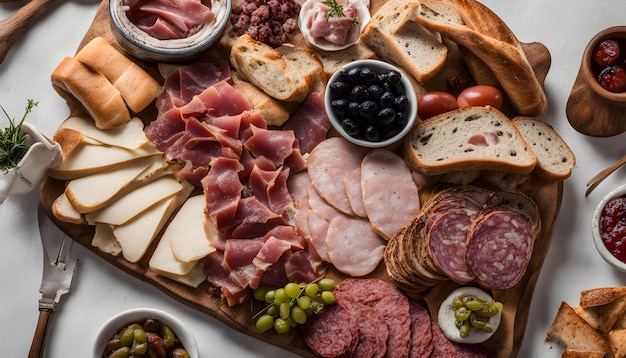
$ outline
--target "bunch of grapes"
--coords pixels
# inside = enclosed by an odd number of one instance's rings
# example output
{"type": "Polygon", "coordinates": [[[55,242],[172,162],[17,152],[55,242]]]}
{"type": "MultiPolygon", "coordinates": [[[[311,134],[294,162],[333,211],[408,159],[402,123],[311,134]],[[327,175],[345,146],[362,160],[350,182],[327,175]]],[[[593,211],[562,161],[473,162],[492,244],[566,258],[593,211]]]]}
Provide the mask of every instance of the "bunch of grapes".
{"type": "Polygon", "coordinates": [[[305,323],[308,317],[314,314],[318,314],[322,312],[325,306],[335,303],[335,298],[332,291],[335,286],[335,281],[328,278],[323,278],[315,282],[307,284],[288,283],[283,287],[278,288],[262,287],[258,288],[253,291],[254,298],[259,301],[265,302],[266,306],[255,316],[257,329],[263,332],[273,329],[278,333],[285,333],[298,326],[305,323]]]}

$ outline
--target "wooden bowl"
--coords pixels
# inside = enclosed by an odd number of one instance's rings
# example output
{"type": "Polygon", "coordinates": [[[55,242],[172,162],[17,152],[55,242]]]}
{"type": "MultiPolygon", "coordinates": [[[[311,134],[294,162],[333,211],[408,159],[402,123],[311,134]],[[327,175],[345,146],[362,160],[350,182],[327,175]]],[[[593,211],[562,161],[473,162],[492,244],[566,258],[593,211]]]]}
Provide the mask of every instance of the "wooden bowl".
{"type": "Polygon", "coordinates": [[[592,52],[596,45],[605,39],[626,39],[626,26],[615,26],[603,30],[591,39],[584,51],[579,72],[567,102],[566,114],[572,127],[581,133],[589,136],[604,137],[617,135],[626,131],[626,92],[618,93],[611,92],[605,89],[599,84],[593,71],[591,58],[592,52]]]}

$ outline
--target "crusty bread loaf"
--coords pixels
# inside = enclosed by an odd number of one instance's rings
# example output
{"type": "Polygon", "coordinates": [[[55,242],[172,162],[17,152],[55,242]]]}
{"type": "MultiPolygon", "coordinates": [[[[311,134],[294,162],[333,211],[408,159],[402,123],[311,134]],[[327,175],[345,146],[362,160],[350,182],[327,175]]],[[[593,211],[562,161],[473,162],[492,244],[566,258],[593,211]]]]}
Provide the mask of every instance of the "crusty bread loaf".
{"type": "Polygon", "coordinates": [[[413,170],[426,175],[437,175],[455,171],[476,170],[499,170],[517,173],[530,173],[536,165],[537,159],[527,143],[517,129],[506,116],[499,111],[491,107],[480,107],[476,106],[460,109],[432,117],[415,125],[409,133],[404,144],[404,158],[413,170]]]}
{"type": "Polygon", "coordinates": [[[398,65],[403,68],[422,84],[435,75],[443,66],[447,57],[448,50],[434,34],[419,24],[413,21],[414,14],[419,7],[419,2],[410,0],[386,2],[373,16],[363,31],[361,39],[374,50],[381,59],[398,65]]]}
{"type": "Polygon", "coordinates": [[[162,86],[143,69],[125,56],[111,45],[108,41],[101,37],[95,37],[82,48],[77,54],[75,58],[106,77],[120,93],[129,108],[134,112],[139,112],[146,108],[162,91],[162,86]]]}
{"type": "Polygon", "coordinates": [[[109,129],[130,121],[131,117],[128,109],[119,91],[101,74],[91,69],[86,65],[72,57],[65,57],[55,69],[51,75],[51,81],[61,96],[68,99],[68,94],[72,96],[79,101],[93,119],[96,125],[100,129],[109,129]]]}
{"type": "Polygon", "coordinates": [[[240,80],[233,76],[234,86],[237,89],[241,91],[251,104],[253,109],[259,111],[263,116],[269,126],[282,126],[289,118],[289,112],[277,101],[260,90],[249,82],[240,80]]]}
{"type": "Polygon", "coordinates": [[[546,179],[553,180],[563,180],[569,177],[575,165],[576,161],[575,155],[567,144],[559,134],[547,123],[539,119],[532,117],[519,116],[513,119],[512,122],[524,137],[536,156],[538,161],[536,170],[538,175],[546,179]]]}
{"type": "Polygon", "coordinates": [[[317,55],[309,49],[297,47],[291,44],[285,43],[275,49],[283,56],[289,66],[298,70],[308,84],[309,91],[319,92],[324,90],[328,79],[323,70],[323,64],[317,55]]]}
{"type": "Polygon", "coordinates": [[[233,67],[237,70],[241,77],[274,98],[283,101],[301,101],[305,99],[309,91],[307,82],[298,69],[294,68],[281,54],[270,46],[255,40],[246,34],[239,37],[233,44],[231,49],[230,60],[233,67]]]}

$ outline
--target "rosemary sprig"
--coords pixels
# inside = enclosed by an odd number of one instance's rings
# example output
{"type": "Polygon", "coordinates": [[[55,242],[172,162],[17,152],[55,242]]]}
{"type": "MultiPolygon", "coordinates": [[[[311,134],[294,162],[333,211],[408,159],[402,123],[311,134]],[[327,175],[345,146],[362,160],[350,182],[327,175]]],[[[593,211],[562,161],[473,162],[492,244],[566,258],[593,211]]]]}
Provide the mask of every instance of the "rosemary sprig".
{"type": "MultiPolygon", "coordinates": [[[[330,8],[330,9],[326,14],[326,19],[329,19],[334,16],[339,17],[344,17],[343,8],[343,6],[338,3],[337,0],[326,0],[322,3],[330,8]]],[[[357,25],[359,24],[358,19],[356,17],[352,19],[351,25],[357,25]]]]}
{"type": "Polygon", "coordinates": [[[16,123],[8,114],[5,109],[1,106],[0,107],[9,121],[9,126],[1,130],[0,131],[0,169],[5,174],[10,170],[15,169],[19,177],[30,185],[30,182],[20,173],[19,163],[30,147],[26,143],[26,134],[21,133],[21,128],[27,116],[38,103],[31,99],[29,99],[23,116],[20,121],[16,123]]]}

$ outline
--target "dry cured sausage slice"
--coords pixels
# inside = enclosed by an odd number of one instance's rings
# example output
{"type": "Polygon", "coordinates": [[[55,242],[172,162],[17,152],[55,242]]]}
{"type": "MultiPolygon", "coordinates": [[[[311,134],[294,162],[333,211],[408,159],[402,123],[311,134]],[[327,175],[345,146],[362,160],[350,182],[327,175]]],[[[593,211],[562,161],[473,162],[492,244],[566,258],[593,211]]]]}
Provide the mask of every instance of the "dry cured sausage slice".
{"type": "Polygon", "coordinates": [[[409,300],[409,308],[411,319],[411,342],[409,354],[409,358],[429,358],[433,350],[431,320],[430,316],[426,308],[416,301],[412,300],[409,300]]]}
{"type": "Polygon", "coordinates": [[[312,150],[307,161],[308,172],[314,187],[320,195],[331,205],[342,212],[349,215],[354,215],[344,184],[344,179],[347,174],[356,168],[360,166],[363,158],[367,154],[367,149],[351,143],[341,137],[332,137],[323,141],[312,150]]]}
{"type": "Polygon", "coordinates": [[[436,318],[431,321],[432,333],[433,351],[430,357],[433,358],[448,358],[452,357],[461,358],[486,358],[495,356],[488,349],[481,345],[475,344],[461,344],[450,341],[444,334],[441,329],[436,318]]]}
{"type": "Polygon", "coordinates": [[[429,247],[430,253],[437,266],[451,279],[462,284],[472,281],[475,277],[470,271],[467,265],[465,258],[467,235],[476,215],[470,213],[466,210],[461,208],[457,209],[452,209],[438,216],[438,218],[431,226],[428,237],[429,247]]]}
{"type": "Polygon", "coordinates": [[[361,304],[355,304],[349,308],[355,311],[358,315],[359,338],[358,343],[354,352],[351,358],[381,358],[385,356],[387,349],[387,342],[389,335],[389,329],[383,316],[376,310],[368,306],[361,304]]]}
{"type": "Polygon", "coordinates": [[[481,286],[488,289],[507,289],[517,284],[524,274],[531,257],[535,238],[532,225],[526,216],[518,212],[506,209],[491,209],[479,216],[470,230],[467,244],[466,259],[468,266],[481,286]]]}
{"type": "Polygon", "coordinates": [[[317,354],[323,357],[329,357],[351,356],[359,338],[358,332],[359,328],[357,315],[338,304],[334,304],[327,307],[324,312],[318,315],[312,315],[301,328],[303,338],[307,345],[317,354]]]}

